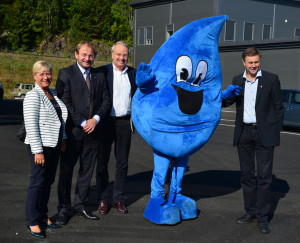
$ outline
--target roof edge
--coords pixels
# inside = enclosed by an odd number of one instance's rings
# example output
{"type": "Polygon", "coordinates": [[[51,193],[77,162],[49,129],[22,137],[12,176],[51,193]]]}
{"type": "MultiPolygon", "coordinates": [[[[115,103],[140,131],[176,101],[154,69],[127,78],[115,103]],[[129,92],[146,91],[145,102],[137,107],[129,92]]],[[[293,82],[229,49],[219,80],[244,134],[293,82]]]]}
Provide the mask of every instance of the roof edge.
{"type": "Polygon", "coordinates": [[[184,0],[138,0],[130,2],[127,4],[129,5],[134,9],[147,7],[151,6],[155,6],[164,4],[168,3],[172,3],[182,1],[186,1],[184,0]]]}

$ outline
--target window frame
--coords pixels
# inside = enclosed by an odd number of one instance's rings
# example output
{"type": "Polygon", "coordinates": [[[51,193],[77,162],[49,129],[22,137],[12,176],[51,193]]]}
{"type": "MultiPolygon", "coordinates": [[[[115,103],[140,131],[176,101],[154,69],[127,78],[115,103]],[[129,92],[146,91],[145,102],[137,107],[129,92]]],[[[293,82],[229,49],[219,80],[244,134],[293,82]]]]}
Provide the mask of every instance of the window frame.
{"type": "Polygon", "coordinates": [[[294,37],[300,37],[300,28],[296,27],[295,28],[294,33],[294,37]],[[299,35],[296,35],[297,29],[299,31],[299,35]]]}
{"type": "Polygon", "coordinates": [[[146,30],[145,33],[145,45],[153,45],[153,31],[153,26],[146,26],[145,29],[146,30]],[[151,36],[152,38],[150,39],[148,39],[148,29],[150,29],[151,27],[151,36]],[[148,40],[151,40],[151,43],[148,43],[148,40]]]}
{"type": "Polygon", "coordinates": [[[224,39],[224,42],[228,41],[233,42],[236,40],[236,21],[234,20],[227,20],[225,23],[224,39]],[[227,27],[228,29],[227,24],[228,23],[230,22],[233,23],[233,37],[232,41],[231,39],[226,39],[227,33],[227,27]]]}
{"type": "Polygon", "coordinates": [[[146,37],[145,34],[145,27],[138,27],[138,46],[145,46],[145,42],[146,38],[144,37],[146,37]],[[140,37],[141,35],[140,30],[143,30],[143,43],[140,43],[140,37]]]}
{"type": "Polygon", "coordinates": [[[244,21],[243,36],[243,41],[253,41],[254,39],[254,33],[255,23],[248,22],[244,21]],[[246,32],[245,33],[246,29],[246,24],[247,24],[251,25],[252,29],[251,27],[251,39],[249,39],[245,40],[245,36],[246,32]]]}
{"type": "Polygon", "coordinates": [[[167,24],[166,27],[166,34],[165,38],[166,40],[171,37],[174,33],[174,23],[169,23],[171,24],[167,24]],[[169,35],[168,27],[171,26],[172,26],[172,33],[173,34],[169,35]]]}
{"type": "Polygon", "coordinates": [[[272,36],[273,26],[269,24],[263,24],[262,29],[262,40],[268,40],[272,39],[272,36]],[[269,26],[270,27],[269,38],[264,38],[264,34],[265,26],[269,26]]]}

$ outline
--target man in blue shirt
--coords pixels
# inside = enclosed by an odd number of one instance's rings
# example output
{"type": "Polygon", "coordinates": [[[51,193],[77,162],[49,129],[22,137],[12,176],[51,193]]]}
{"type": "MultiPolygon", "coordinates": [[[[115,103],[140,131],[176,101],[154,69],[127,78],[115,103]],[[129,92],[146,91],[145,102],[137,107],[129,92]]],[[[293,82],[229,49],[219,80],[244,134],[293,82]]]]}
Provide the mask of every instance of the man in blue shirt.
{"type": "Polygon", "coordinates": [[[244,204],[246,214],[238,218],[236,222],[242,224],[257,221],[260,233],[269,233],[270,229],[268,221],[268,216],[270,205],[270,190],[272,179],[272,174],[274,147],[279,145],[280,141],[280,131],[283,123],[284,107],[282,103],[280,83],[278,76],[260,69],[260,65],[261,55],[259,50],[255,48],[247,48],[242,55],[242,59],[245,69],[244,73],[234,77],[232,83],[244,88],[240,95],[232,98],[223,100],[223,106],[228,106],[236,102],[236,119],[233,145],[237,146],[241,171],[241,185],[243,190],[244,204]],[[257,175],[255,175],[255,156],[256,158],[256,165],[257,175]]]}

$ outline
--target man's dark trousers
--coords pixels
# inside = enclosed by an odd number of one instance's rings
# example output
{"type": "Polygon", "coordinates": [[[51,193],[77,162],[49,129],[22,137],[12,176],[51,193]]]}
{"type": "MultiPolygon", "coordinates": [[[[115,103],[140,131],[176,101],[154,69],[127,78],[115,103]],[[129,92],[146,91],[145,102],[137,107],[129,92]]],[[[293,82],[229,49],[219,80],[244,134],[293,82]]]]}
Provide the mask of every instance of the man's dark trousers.
{"type": "Polygon", "coordinates": [[[109,162],[112,144],[114,143],[114,153],[116,160],[116,165],[114,186],[113,193],[113,202],[125,201],[125,188],[126,180],[128,169],[128,158],[130,149],[131,139],[131,134],[130,115],[122,117],[113,117],[111,116],[106,118],[103,125],[103,137],[101,145],[99,150],[97,168],[97,179],[98,201],[108,201],[108,182],[109,178],[108,171],[108,164],[109,162]],[[102,163],[98,162],[102,161],[102,163]]]}
{"type": "Polygon", "coordinates": [[[256,216],[259,222],[267,222],[270,205],[270,190],[272,179],[272,171],[274,150],[274,146],[264,147],[260,141],[257,128],[244,124],[240,140],[237,145],[241,171],[241,185],[243,190],[245,211],[252,216],[256,216]],[[255,157],[256,155],[257,179],[256,183],[255,170],[255,157]]]}
{"type": "Polygon", "coordinates": [[[76,141],[73,135],[68,134],[67,147],[67,151],[61,154],[60,169],[59,182],[58,187],[59,211],[63,213],[71,214],[71,190],[73,170],[79,157],[80,167],[78,173],[77,183],[81,183],[85,184],[81,188],[82,192],[78,190],[77,184],[76,185],[74,199],[74,210],[79,211],[84,210],[84,204],[88,203],[88,198],[81,196],[82,195],[88,195],[89,188],[90,186],[90,182],[94,168],[96,159],[97,151],[100,142],[99,139],[96,139],[86,133],[81,141],[76,141]]]}

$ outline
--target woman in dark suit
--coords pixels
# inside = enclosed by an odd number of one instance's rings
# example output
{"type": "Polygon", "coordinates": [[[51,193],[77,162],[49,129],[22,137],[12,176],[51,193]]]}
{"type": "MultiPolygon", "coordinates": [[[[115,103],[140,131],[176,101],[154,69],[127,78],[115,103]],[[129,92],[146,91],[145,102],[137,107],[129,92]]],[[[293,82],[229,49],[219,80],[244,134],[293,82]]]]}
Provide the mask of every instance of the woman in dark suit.
{"type": "Polygon", "coordinates": [[[26,210],[27,226],[31,234],[36,237],[45,238],[45,234],[44,227],[59,228],[60,226],[52,222],[48,217],[48,210],[47,205],[49,200],[51,187],[55,179],[55,175],[59,159],[60,151],[66,149],[65,141],[66,137],[65,128],[65,124],[67,117],[67,109],[62,101],[56,96],[56,92],[49,88],[52,78],[52,69],[49,63],[42,61],[38,61],[33,66],[33,75],[36,82],[34,89],[26,94],[23,105],[24,120],[26,132],[26,137],[24,143],[28,145],[31,163],[31,175],[28,189],[26,205],[26,210]]]}

